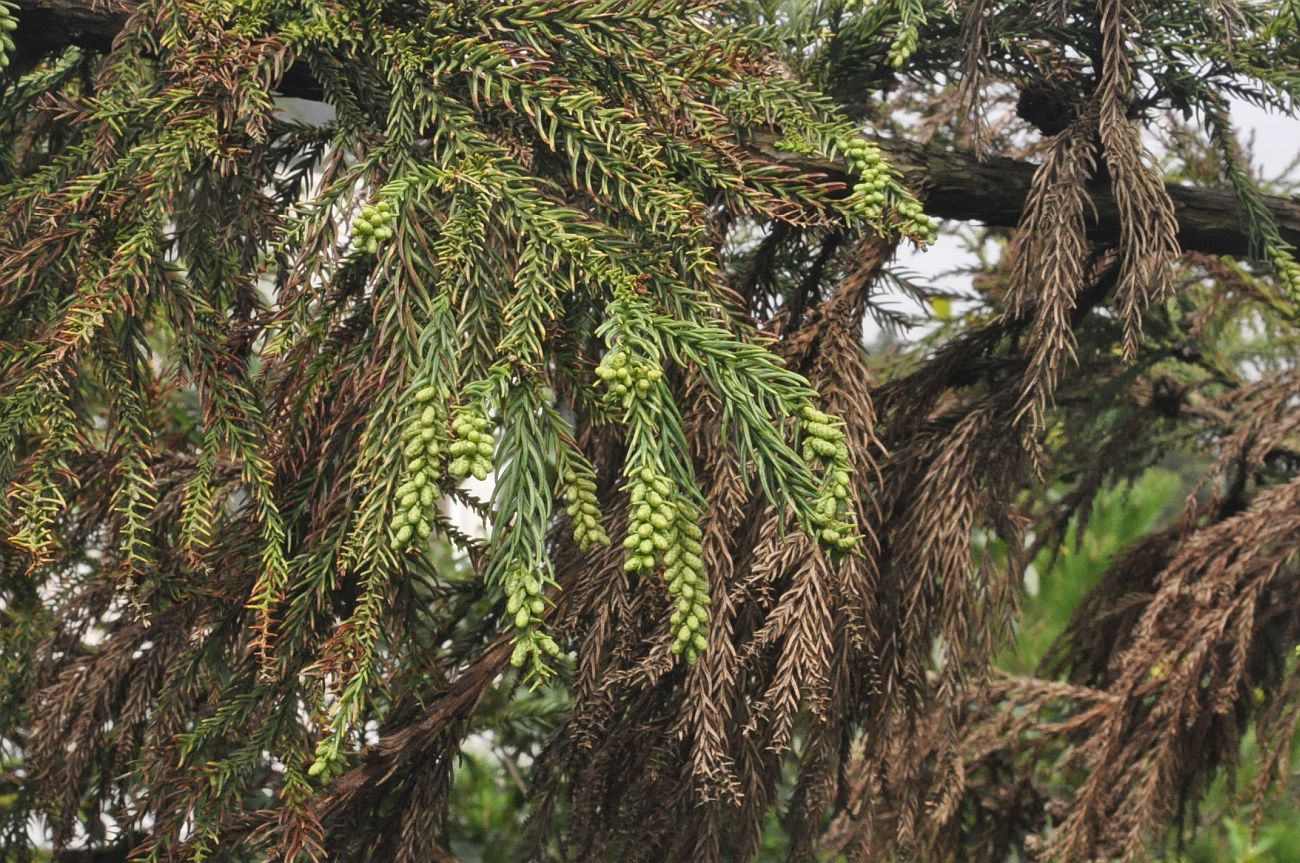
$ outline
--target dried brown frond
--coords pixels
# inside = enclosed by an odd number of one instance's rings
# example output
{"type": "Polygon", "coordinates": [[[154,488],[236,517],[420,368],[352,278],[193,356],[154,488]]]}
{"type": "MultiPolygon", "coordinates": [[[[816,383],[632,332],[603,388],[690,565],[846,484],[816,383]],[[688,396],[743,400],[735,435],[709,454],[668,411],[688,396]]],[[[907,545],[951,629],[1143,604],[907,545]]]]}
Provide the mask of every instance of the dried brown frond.
{"type": "Polygon", "coordinates": [[[1030,362],[1022,384],[1016,420],[1030,415],[1038,426],[1064,364],[1073,361],[1075,338],[1070,319],[1087,274],[1089,247],[1086,231],[1089,200],[1086,185],[1095,170],[1096,146],[1093,140],[1092,116],[1084,115],[1071,124],[1056,140],[1037,172],[1011,253],[1014,262],[1007,300],[1007,315],[1016,318],[1033,312],[1026,339],[1030,349],[1030,362]]]}

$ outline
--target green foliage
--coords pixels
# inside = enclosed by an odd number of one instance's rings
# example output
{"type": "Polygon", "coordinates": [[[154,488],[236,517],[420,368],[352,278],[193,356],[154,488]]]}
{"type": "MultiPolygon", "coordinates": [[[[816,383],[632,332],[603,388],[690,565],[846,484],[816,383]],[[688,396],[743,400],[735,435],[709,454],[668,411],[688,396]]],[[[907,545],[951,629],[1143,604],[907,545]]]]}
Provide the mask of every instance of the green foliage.
{"type": "MultiPolygon", "coordinates": [[[[1300,810],[1294,793],[1288,793],[1252,814],[1252,822],[1225,815],[1216,822],[1212,821],[1201,830],[1180,855],[1171,857],[1182,863],[1218,863],[1223,860],[1238,863],[1286,863],[1300,858],[1300,810]]],[[[1250,765],[1259,753],[1251,737],[1246,742],[1241,775],[1234,779],[1244,784],[1254,778],[1250,765]]],[[[1222,813],[1228,804],[1230,795],[1224,794],[1222,788],[1215,788],[1203,803],[1204,810],[1211,813],[1222,813]]],[[[1294,748],[1300,755],[1300,742],[1294,748]]]]}

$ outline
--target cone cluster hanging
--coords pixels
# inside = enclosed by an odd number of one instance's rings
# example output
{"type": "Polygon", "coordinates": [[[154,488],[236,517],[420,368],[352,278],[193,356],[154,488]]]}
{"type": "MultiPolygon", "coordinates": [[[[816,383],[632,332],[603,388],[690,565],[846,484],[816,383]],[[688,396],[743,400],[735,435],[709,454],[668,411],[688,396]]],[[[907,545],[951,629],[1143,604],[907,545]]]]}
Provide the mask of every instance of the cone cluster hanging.
{"type": "Polygon", "coordinates": [[[595,482],[591,476],[576,471],[570,468],[565,470],[563,477],[565,482],[566,513],[570,517],[574,530],[574,538],[580,549],[585,552],[594,545],[608,545],[610,541],[603,527],[597,502],[595,482]]]}
{"type": "Polygon", "coordinates": [[[437,487],[440,446],[439,441],[442,419],[433,403],[437,392],[433,386],[425,386],[415,393],[416,409],[408,420],[402,434],[403,454],[406,460],[407,479],[398,489],[396,510],[390,523],[391,545],[394,550],[405,549],[415,539],[426,540],[431,536],[435,508],[438,496],[437,487]]]}
{"type": "Polygon", "coordinates": [[[900,29],[890,46],[887,57],[889,64],[895,69],[903,68],[919,46],[919,32],[917,27],[913,25],[904,25],[900,29]]]}
{"type": "Polygon", "coordinates": [[[886,224],[885,211],[887,206],[895,210],[902,222],[898,229],[905,235],[923,244],[932,244],[937,237],[938,222],[925,214],[920,204],[901,184],[884,158],[877,145],[861,138],[855,138],[842,146],[850,170],[859,176],[859,181],[853,189],[850,198],[864,218],[873,225],[886,224]]]}
{"type": "Polygon", "coordinates": [[[490,421],[478,410],[472,408],[459,413],[452,424],[453,440],[448,449],[452,459],[447,472],[459,480],[470,476],[484,481],[491,472],[494,443],[492,435],[485,431],[490,421]]]}
{"type": "Polygon", "coordinates": [[[811,464],[819,463],[824,467],[823,483],[813,509],[813,517],[818,529],[817,537],[827,548],[837,551],[849,551],[859,540],[848,517],[851,513],[849,495],[850,472],[849,455],[844,433],[836,419],[810,405],[802,410],[801,425],[804,435],[802,454],[805,461],[811,464]]]}
{"type": "Polygon", "coordinates": [[[1276,274],[1291,295],[1292,300],[1300,299],[1300,266],[1291,255],[1285,249],[1274,249],[1270,255],[1276,274]]]}
{"type": "Polygon", "coordinates": [[[662,377],[662,370],[651,364],[631,358],[621,351],[614,351],[607,355],[596,371],[597,376],[608,385],[610,394],[625,407],[635,398],[647,394],[662,377]]]}
{"type": "Polygon", "coordinates": [[[628,571],[633,572],[653,570],[659,557],[669,548],[672,536],[672,529],[676,519],[676,511],[669,498],[672,492],[671,482],[651,469],[646,468],[639,472],[630,489],[633,510],[630,515],[628,533],[624,545],[629,553],[625,566],[628,571]]]}
{"type": "Polygon", "coordinates": [[[684,655],[692,664],[707,647],[706,631],[710,598],[701,558],[701,531],[697,524],[697,510],[677,495],[670,479],[647,467],[636,472],[629,486],[631,505],[628,536],[623,543],[629,554],[624,567],[629,571],[649,573],[662,564],[670,595],[675,598],[676,606],[671,621],[674,637],[673,652],[684,655]]]}
{"type": "Polygon", "coordinates": [[[357,246],[368,254],[375,254],[383,243],[393,238],[397,213],[390,202],[381,200],[372,205],[363,206],[354,225],[357,246]]]}
{"type": "Polygon", "coordinates": [[[540,624],[547,604],[542,595],[542,580],[537,573],[517,567],[506,574],[503,585],[507,598],[506,612],[516,630],[514,647],[511,657],[511,664],[517,668],[522,668],[532,656],[540,661],[542,657],[558,657],[562,652],[558,644],[548,635],[540,630],[540,624]]]}
{"type": "Polygon", "coordinates": [[[663,556],[670,595],[674,596],[676,607],[669,621],[674,633],[673,652],[684,656],[689,664],[693,664],[707,647],[708,606],[710,602],[707,579],[703,570],[701,538],[703,533],[698,525],[698,513],[695,507],[683,501],[677,505],[676,536],[663,556]]]}

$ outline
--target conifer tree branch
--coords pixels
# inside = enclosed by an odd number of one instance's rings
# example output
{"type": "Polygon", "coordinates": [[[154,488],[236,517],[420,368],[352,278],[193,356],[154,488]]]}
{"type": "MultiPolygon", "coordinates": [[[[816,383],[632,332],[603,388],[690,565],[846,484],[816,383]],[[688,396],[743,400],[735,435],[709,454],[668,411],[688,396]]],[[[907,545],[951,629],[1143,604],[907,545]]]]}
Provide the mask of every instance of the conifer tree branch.
{"type": "MultiPolygon", "coordinates": [[[[1013,228],[1018,223],[1036,166],[1028,162],[999,157],[982,160],[969,153],[897,141],[879,142],[888,160],[903,172],[910,186],[923,193],[927,212],[939,218],[1013,228]]],[[[106,50],[127,19],[131,4],[93,0],[17,0],[19,25],[17,43],[20,51],[47,53],[70,44],[97,51],[106,50]]],[[[1235,194],[1228,188],[1199,188],[1170,184],[1167,188],[1178,216],[1178,241],[1184,250],[1244,257],[1250,254],[1248,220],[1242,217],[1235,194]]],[[[747,144],[767,157],[810,171],[840,177],[846,174],[843,164],[789,153],[776,148],[776,134],[760,133],[747,144]]],[[[1267,195],[1261,199],[1275,219],[1282,240],[1294,247],[1300,247],[1300,201],[1267,195]]],[[[1090,189],[1096,213],[1090,229],[1097,239],[1108,239],[1119,231],[1118,208],[1105,182],[1090,189]]],[[[311,99],[319,98],[319,86],[296,67],[283,80],[283,95],[311,99]]]]}
{"type": "Polygon", "coordinates": [[[449,850],[755,863],[777,844],[787,857],[999,863],[1015,855],[1072,863],[1142,856],[1241,758],[1253,727],[1260,794],[1283,790],[1300,707],[1300,606],[1293,537],[1300,533],[1300,285],[1298,196],[1268,200],[1250,173],[1227,106],[1250,99],[1295,117],[1300,98],[1300,0],[1168,4],[1097,0],[1044,11],[1042,0],[896,0],[783,4],[710,0],[0,0],[0,786],[0,860],[304,859],[351,863],[456,863],[449,850]],[[1001,240],[979,250],[976,295],[884,265],[904,240],[927,246],[937,237],[936,215],[1001,240]],[[924,134],[987,112],[992,149],[924,134]],[[1048,137],[1031,151],[1002,138],[1014,112],[1048,137]],[[1031,565],[1047,590],[1019,604],[1031,565]],[[863,345],[868,317],[889,343],[863,345]]]}
{"type": "MultiPolygon", "coordinates": [[[[971,154],[900,141],[880,141],[882,151],[924,201],[927,213],[947,220],[981,222],[990,226],[1013,227],[1018,223],[1037,165],[1000,156],[981,160],[971,154]]],[[[1230,189],[1166,185],[1178,217],[1178,239],[1183,250],[1242,257],[1249,255],[1248,221],[1240,215],[1236,196],[1230,189]]],[[[1118,235],[1119,221],[1117,205],[1106,183],[1094,183],[1089,191],[1096,211],[1089,228],[1096,239],[1107,239],[1118,235]]],[[[1274,196],[1264,196],[1263,201],[1276,220],[1280,235],[1291,245],[1300,245],[1300,201],[1274,196]]],[[[776,135],[756,136],[750,145],[771,157],[834,176],[843,172],[837,164],[784,154],[775,147],[776,135]]]]}

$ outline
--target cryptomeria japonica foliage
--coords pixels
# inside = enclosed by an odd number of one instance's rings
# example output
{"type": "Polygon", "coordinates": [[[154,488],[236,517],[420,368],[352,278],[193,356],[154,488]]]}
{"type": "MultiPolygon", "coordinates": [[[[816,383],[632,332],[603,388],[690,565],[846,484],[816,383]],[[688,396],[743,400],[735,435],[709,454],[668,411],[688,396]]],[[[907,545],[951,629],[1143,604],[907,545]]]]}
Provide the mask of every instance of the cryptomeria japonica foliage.
{"type": "Polygon", "coordinates": [[[882,0],[878,2],[366,2],[159,0],[125,4],[0,1],[0,45],[8,65],[0,95],[0,577],[4,851],[14,859],[90,844],[121,860],[447,860],[444,822],[457,756],[467,737],[511,733],[532,689],[563,705],[517,749],[529,820],[517,854],[545,859],[750,860],[779,812],[790,856],[1001,860],[1012,851],[1062,862],[1138,855],[1233,757],[1251,721],[1279,760],[1300,702],[1295,672],[1297,483],[1295,206],[1262,193],[1232,133],[1231,98],[1294,112],[1300,84],[1294,4],[882,0]],[[1035,679],[989,676],[1030,560],[1084,519],[1096,494],[1175,450],[1203,472],[1180,521],[1114,565],[1035,679]],[[896,249],[934,244],[940,214],[986,221],[975,246],[998,245],[961,313],[909,348],[868,354],[863,321],[899,322],[881,295],[891,285],[933,299],[887,267],[896,249]],[[945,192],[951,166],[988,200],[945,192]],[[1161,133],[1160,168],[1141,132],[1161,133]]]}

